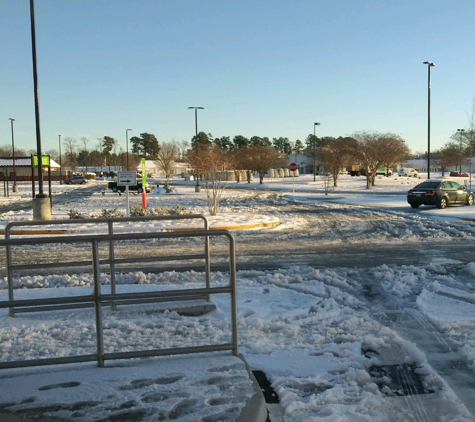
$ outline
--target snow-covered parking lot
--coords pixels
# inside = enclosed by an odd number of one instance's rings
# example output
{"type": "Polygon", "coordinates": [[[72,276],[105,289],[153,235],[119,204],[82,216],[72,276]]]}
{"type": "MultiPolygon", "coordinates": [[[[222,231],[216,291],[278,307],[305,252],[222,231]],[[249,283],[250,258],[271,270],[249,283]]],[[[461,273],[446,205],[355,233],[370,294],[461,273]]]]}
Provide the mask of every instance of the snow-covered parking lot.
{"type": "MultiPolygon", "coordinates": [[[[313,182],[313,175],[244,186],[248,189],[227,189],[223,196],[220,215],[210,220],[212,226],[278,221],[279,225],[233,232],[239,247],[265,244],[282,250],[283,259],[297,238],[305,246],[317,242],[339,250],[337,245],[392,242],[415,249],[443,242],[446,248],[463,241],[467,246],[464,261],[435,261],[428,258],[424,265],[386,263],[317,268],[305,265],[270,269],[248,269],[237,272],[239,350],[252,369],[265,372],[280,400],[272,422],[363,421],[474,421],[473,387],[475,382],[475,258],[471,257],[475,240],[475,207],[409,209],[404,193],[419,181],[407,178],[378,178],[375,189],[366,193],[363,179],[343,176],[338,188],[324,196],[321,181],[313,182]]],[[[30,416],[42,414],[75,421],[169,420],[210,422],[234,420],[251,388],[241,376],[239,361],[221,363],[222,354],[121,361],[101,370],[90,364],[0,371],[0,410],[30,416]]],[[[217,310],[199,317],[185,317],[172,312],[154,312],[152,304],[143,309],[121,309],[119,316],[110,311],[105,320],[108,348],[128,347],[129,341],[142,349],[158,345],[192,345],[204,337],[219,340],[229,332],[229,301],[217,295],[212,298],[217,310]]],[[[4,309],[0,317],[1,361],[82,353],[94,346],[93,312],[79,311],[19,315],[10,319],[4,309]]],[[[91,291],[92,276],[74,273],[19,277],[15,281],[20,297],[36,297],[46,289],[53,295],[91,291]]],[[[198,286],[203,276],[195,271],[144,272],[139,270],[120,276],[120,288],[125,290],[169,288],[177,283],[190,287],[198,286]]],[[[172,207],[178,204],[191,212],[207,214],[205,192],[195,193],[192,186],[176,185],[174,194],[166,195],[158,188],[148,196],[149,207],[172,207]]],[[[72,208],[86,214],[124,206],[124,197],[98,191],[91,196],[53,207],[54,217],[64,219],[72,208]]],[[[3,221],[30,217],[30,210],[1,215],[3,221]]],[[[225,282],[226,274],[215,270],[211,281],[217,286],[225,282]]],[[[5,278],[0,281],[0,300],[7,299],[5,278]]],[[[54,186],[55,193],[88,187],[54,186]]],[[[140,204],[140,196],[130,200],[140,204]]],[[[156,224],[155,229],[169,228],[156,224]]]]}

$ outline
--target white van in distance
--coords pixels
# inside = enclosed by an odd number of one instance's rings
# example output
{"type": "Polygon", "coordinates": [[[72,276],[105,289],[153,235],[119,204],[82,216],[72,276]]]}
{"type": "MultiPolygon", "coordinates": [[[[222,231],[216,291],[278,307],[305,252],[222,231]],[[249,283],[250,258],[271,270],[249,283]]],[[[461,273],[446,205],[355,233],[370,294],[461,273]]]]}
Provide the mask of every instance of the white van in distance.
{"type": "Polygon", "coordinates": [[[419,177],[418,176],[418,172],[413,168],[402,168],[397,171],[398,176],[419,177]]]}

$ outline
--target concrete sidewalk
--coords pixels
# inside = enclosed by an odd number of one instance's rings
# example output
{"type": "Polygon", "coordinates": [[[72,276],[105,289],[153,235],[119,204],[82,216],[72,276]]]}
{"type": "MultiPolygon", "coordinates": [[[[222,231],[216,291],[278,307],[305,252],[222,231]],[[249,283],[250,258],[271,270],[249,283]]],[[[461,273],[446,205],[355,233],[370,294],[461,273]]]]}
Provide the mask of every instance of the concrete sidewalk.
{"type": "MultiPolygon", "coordinates": [[[[57,422],[91,420],[97,415],[97,420],[104,422],[154,420],[189,420],[190,414],[200,415],[200,408],[207,408],[200,420],[216,421],[225,419],[236,422],[268,422],[268,411],[262,390],[243,356],[235,356],[229,352],[211,352],[135,359],[107,360],[104,368],[97,367],[95,363],[54,365],[1,370],[0,376],[0,422],[57,422]]],[[[157,309],[175,312],[180,315],[195,317],[215,309],[215,304],[203,300],[159,304],[157,309]]]]}
{"type": "Polygon", "coordinates": [[[236,357],[228,354],[210,356],[186,355],[136,361],[129,366],[96,368],[86,365],[81,368],[76,365],[69,370],[64,364],[61,368],[26,368],[0,379],[3,400],[8,397],[7,402],[0,403],[0,422],[49,422],[93,420],[95,415],[102,421],[180,420],[189,418],[192,414],[201,420],[228,420],[238,422],[269,422],[267,408],[262,390],[242,356],[236,357]],[[129,377],[139,366],[146,369],[149,375],[146,379],[139,375],[130,381],[129,377]],[[190,389],[182,390],[179,385],[183,382],[193,386],[196,395],[190,393],[190,389]],[[90,389],[97,389],[92,400],[90,394],[90,389]],[[16,392],[9,394],[4,390],[9,388],[16,392]],[[230,397],[235,389],[239,394],[230,397]]]}

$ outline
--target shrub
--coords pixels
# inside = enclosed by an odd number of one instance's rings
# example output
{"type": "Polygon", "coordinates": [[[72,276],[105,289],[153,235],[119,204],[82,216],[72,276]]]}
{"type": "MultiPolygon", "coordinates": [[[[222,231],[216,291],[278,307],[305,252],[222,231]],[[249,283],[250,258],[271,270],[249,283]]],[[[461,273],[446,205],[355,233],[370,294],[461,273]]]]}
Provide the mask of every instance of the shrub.
{"type": "Polygon", "coordinates": [[[136,217],[142,217],[148,215],[184,215],[190,213],[186,209],[181,207],[177,204],[172,208],[158,207],[148,208],[144,208],[140,205],[135,205],[137,206],[130,207],[130,215],[136,217]]]}
{"type": "Polygon", "coordinates": [[[70,219],[85,219],[92,218],[90,219],[99,218],[110,218],[121,217],[124,215],[116,208],[111,210],[103,209],[102,210],[100,214],[88,213],[90,214],[84,214],[77,210],[72,209],[68,213],[68,215],[70,219]]]}
{"type": "Polygon", "coordinates": [[[74,219],[85,218],[83,214],[79,211],[73,209],[68,212],[68,215],[70,219],[74,219]]]}
{"type": "Polygon", "coordinates": [[[123,217],[123,214],[116,208],[110,210],[104,209],[103,208],[99,217],[106,218],[112,218],[119,217],[123,217]]]}

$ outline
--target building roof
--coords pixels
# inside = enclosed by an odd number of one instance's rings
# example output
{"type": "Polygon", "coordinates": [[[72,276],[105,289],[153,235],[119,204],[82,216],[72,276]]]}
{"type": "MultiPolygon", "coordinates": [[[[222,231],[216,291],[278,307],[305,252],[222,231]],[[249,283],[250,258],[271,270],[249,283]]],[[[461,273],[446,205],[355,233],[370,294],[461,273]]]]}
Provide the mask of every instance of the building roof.
{"type": "MultiPolygon", "coordinates": [[[[29,157],[15,157],[15,167],[31,167],[31,156],[27,156],[29,157]]],[[[11,157],[0,157],[0,168],[7,167],[13,167],[13,158],[11,157]]],[[[53,168],[60,168],[60,165],[50,158],[50,167],[53,168]]]]}

